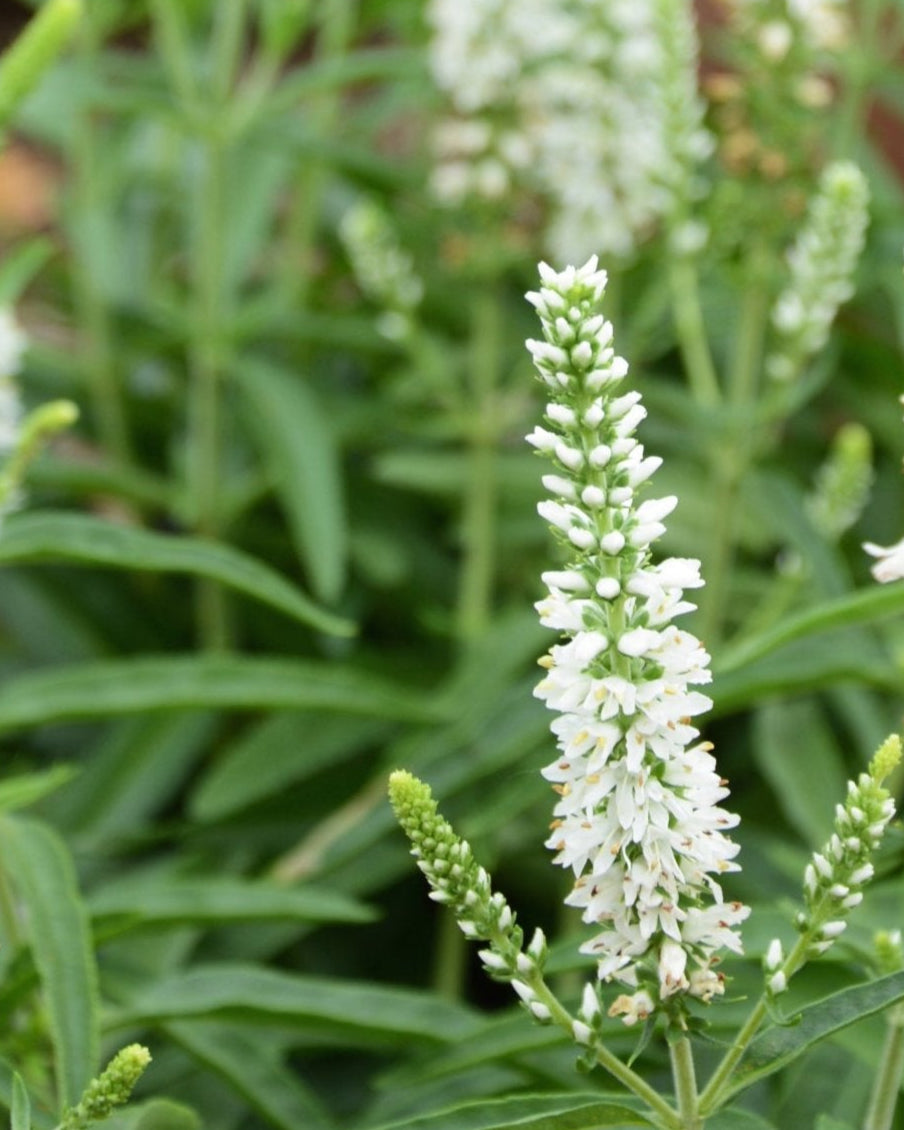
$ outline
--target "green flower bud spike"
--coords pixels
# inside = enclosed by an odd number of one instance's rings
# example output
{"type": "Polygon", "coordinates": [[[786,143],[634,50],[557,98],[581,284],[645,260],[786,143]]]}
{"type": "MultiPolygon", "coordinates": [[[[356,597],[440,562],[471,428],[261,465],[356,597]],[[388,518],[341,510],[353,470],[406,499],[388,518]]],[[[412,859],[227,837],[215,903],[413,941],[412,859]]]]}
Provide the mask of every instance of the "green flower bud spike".
{"type": "Polygon", "coordinates": [[[138,1044],[132,1044],[119,1051],[100,1075],[90,1082],[77,1106],[68,1110],[57,1130],[85,1130],[92,1125],[108,1117],[115,1109],[128,1101],[136,1084],[151,1060],[148,1049],[138,1044]]]}
{"type": "Polygon", "coordinates": [[[432,888],[430,897],[449,907],[466,937],[489,943],[479,954],[491,978],[510,983],[526,1009],[537,1022],[558,1024],[583,1050],[582,1061],[591,1066],[597,1062],[649,1105],[655,1125],[671,1130],[680,1124],[674,1111],[658,1093],[603,1045],[600,1031],[603,1019],[594,985],[587,984],[577,1019],[564,1008],[544,981],[542,970],[548,951],[543,931],[536,930],[528,946],[523,948],[523,933],[503,895],[493,892],[489,874],[477,863],[470,846],[440,814],[429,787],[407,771],[393,771],[389,779],[389,798],[398,821],[411,843],[411,852],[432,888]]]}
{"type": "Polygon", "coordinates": [[[22,423],[20,432],[15,441],[15,446],[0,473],[0,528],[4,517],[18,505],[20,487],[29,466],[44,444],[58,432],[72,425],[78,419],[78,409],[71,401],[59,400],[42,405],[30,413],[22,423]]]}

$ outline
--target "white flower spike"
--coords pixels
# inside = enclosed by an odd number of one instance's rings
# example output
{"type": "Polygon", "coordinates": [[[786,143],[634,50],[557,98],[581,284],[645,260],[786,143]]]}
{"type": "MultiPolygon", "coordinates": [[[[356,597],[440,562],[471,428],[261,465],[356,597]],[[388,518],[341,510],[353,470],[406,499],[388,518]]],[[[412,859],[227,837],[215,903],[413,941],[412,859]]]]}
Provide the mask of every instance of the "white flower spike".
{"type": "Polygon", "coordinates": [[[598,313],[607,278],[594,257],[582,266],[557,272],[541,263],[541,289],[526,296],[540,315],[545,340],[526,342],[550,400],[545,427],[535,430],[529,441],[555,464],[556,474],[544,480],[554,497],[538,506],[570,556],[566,569],[544,574],[549,595],[537,605],[543,623],[566,636],[540,662],[548,671],[534,693],[559,715],[552,723],[560,755],[543,773],[559,796],[549,843],[558,864],[573,869],[576,883],[566,902],[582,909],[584,919],[601,930],[582,950],[597,957],[599,978],[617,980],[638,990],[617,1000],[610,1011],[631,1025],[682,993],[707,1001],[722,991],[722,979],[714,970],[720,948],[742,949],[735,927],[749,914],[745,905],[724,902],[718,876],[735,869],[736,847],[726,834],[738,819],[718,805],[728,795],[710,750],[690,721],[711,707],[710,699],[692,688],[710,681],[709,656],[695,636],[672,625],[673,618],[695,606],[683,600],[683,589],[701,586],[698,561],[676,559],[652,564],[650,549],[677,500],[673,498],[637,502],[637,491],[660,461],[646,458],[633,433],[645,413],[637,393],[617,394],[628,364],[612,350],[612,326],[598,313]]]}

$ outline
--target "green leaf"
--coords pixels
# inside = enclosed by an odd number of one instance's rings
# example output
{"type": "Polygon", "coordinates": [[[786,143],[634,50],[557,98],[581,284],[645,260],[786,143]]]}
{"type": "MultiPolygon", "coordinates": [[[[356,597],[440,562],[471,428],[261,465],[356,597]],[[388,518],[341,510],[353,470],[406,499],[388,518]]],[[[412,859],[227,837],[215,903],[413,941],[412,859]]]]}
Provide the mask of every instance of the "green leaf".
{"type": "Polygon", "coordinates": [[[167,1099],[156,1099],[140,1104],[131,1104],[124,1110],[115,1113],[102,1123],[103,1130],[201,1130],[202,1124],[200,1119],[194,1111],[188,1107],[167,1099]]]}
{"type": "Polygon", "coordinates": [[[832,1116],[823,1113],[819,1115],[816,1121],[814,1130],[856,1130],[855,1126],[848,1122],[840,1120],[832,1116]]]}
{"type": "Polygon", "coordinates": [[[0,562],[15,563],[67,560],[76,563],[145,571],[180,572],[207,577],[272,606],[318,630],[338,635],[351,635],[355,629],[350,622],[318,607],[277,573],[254,558],[228,546],[195,538],[160,534],[79,514],[48,512],[26,512],[9,517],[0,539],[0,562]]]}
{"type": "Polygon", "coordinates": [[[22,774],[0,782],[0,812],[7,812],[29,806],[53,792],[72,779],[77,771],[71,766],[59,765],[42,772],[22,774]]]}
{"type": "Polygon", "coordinates": [[[153,878],[148,882],[130,872],[127,876],[93,893],[88,904],[92,916],[134,916],[137,925],[243,921],[281,921],[362,923],[375,920],[377,913],[363,903],[335,891],[304,885],[285,887],[271,883],[210,876],[194,879],[153,878]]]}
{"type": "Polygon", "coordinates": [[[21,1077],[17,1072],[13,1079],[11,1111],[11,1130],[31,1130],[31,1112],[29,1094],[21,1077]]]}
{"type": "Polygon", "coordinates": [[[337,665],[270,658],[204,655],[196,656],[130,658],[88,663],[29,673],[5,682],[0,689],[0,732],[72,719],[131,714],[143,711],[214,707],[227,709],[302,708],[343,711],[356,714],[425,721],[437,718],[437,709],[409,687],[397,686],[361,670],[337,665]]]}
{"type": "Polygon", "coordinates": [[[751,638],[744,639],[725,649],[714,666],[717,674],[721,676],[747,666],[795,641],[838,628],[886,620],[904,611],[904,584],[896,584],[880,585],[823,602],[796,615],[787,617],[774,627],[751,638]]]}
{"type": "Polygon", "coordinates": [[[376,1130],[595,1130],[606,1127],[611,1129],[651,1126],[650,1121],[628,1107],[602,1099],[599,1095],[582,1095],[526,1096],[470,1102],[439,1112],[381,1126],[376,1130]]]}
{"type": "Polygon", "coordinates": [[[15,886],[27,910],[27,922],[31,949],[44,993],[53,1048],[60,1109],[75,1105],[94,1075],[98,1060],[98,1014],[97,977],[87,916],[79,891],[71,858],[57,835],[44,824],[22,817],[4,817],[0,819],[0,853],[6,873],[15,886]]]}
{"type": "Polygon", "coordinates": [[[847,777],[840,749],[821,705],[811,699],[768,703],[759,708],[755,716],[753,751],[757,765],[771,785],[777,802],[791,824],[811,847],[818,847],[828,839],[833,829],[835,806],[845,797],[847,777]]]}
{"type": "Polygon", "coordinates": [[[209,771],[201,780],[192,798],[191,811],[198,820],[208,821],[221,819],[320,771],[356,757],[367,745],[378,746],[389,732],[389,724],[382,720],[302,712],[284,712],[269,717],[221,751],[209,771]]]}
{"type": "Polygon", "coordinates": [[[748,1110],[735,1109],[721,1111],[705,1120],[706,1130],[780,1130],[774,1124],[760,1115],[748,1110]]]}
{"type": "Polygon", "coordinates": [[[842,990],[802,1010],[796,1023],[768,1028],[754,1039],[735,1074],[735,1082],[726,1093],[734,1094],[770,1074],[783,1068],[814,1045],[866,1017],[881,1011],[904,998],[904,972],[899,972],[872,982],[842,990]]]}
{"type": "Polygon", "coordinates": [[[347,553],[347,534],[339,452],[331,417],[300,374],[288,373],[258,359],[243,357],[236,367],[236,378],[250,409],[248,420],[257,438],[258,448],[274,480],[296,551],[305,568],[311,587],[319,598],[330,604],[338,598],[344,589],[347,553]]]}
{"type": "Polygon", "coordinates": [[[190,1055],[215,1072],[270,1125],[285,1130],[327,1130],[332,1124],[315,1095],[301,1082],[296,1073],[286,1068],[256,1032],[249,1032],[239,1027],[200,1021],[170,1024],[165,1029],[190,1055]]]}
{"type": "Polygon", "coordinates": [[[151,985],[120,1012],[115,1022],[119,1026],[152,1021],[239,1016],[256,1023],[297,1025],[336,1037],[356,1046],[387,1043],[438,1042],[469,1039],[479,1020],[468,1008],[444,1001],[430,993],[343,979],[288,974],[247,964],[225,962],[217,965],[202,965],[151,985]]]}
{"type": "Polygon", "coordinates": [[[17,302],[22,292],[36,274],[55,253],[54,243],[47,236],[40,236],[26,241],[5,251],[0,268],[0,307],[8,307],[17,302]]]}

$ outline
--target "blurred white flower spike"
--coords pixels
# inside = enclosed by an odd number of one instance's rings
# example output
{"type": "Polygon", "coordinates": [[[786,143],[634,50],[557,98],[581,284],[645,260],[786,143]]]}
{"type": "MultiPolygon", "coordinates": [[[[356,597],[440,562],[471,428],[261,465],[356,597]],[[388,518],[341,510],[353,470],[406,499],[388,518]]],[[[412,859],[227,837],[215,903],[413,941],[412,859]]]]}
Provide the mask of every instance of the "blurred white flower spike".
{"type": "Polygon", "coordinates": [[[23,355],[27,346],[27,339],[9,308],[0,308],[0,456],[6,456],[15,448],[21,429],[23,412],[18,385],[15,379],[20,371],[23,355]]]}
{"type": "Polygon", "coordinates": [[[708,1001],[723,991],[718,950],[742,950],[736,927],[748,915],[748,907],[724,900],[718,877],[736,869],[736,846],[726,834],[738,819],[718,805],[728,795],[708,744],[690,721],[711,707],[710,698],[692,688],[710,682],[709,656],[695,636],[672,625],[673,618],[696,607],[684,599],[684,590],[702,586],[697,560],[671,558],[653,565],[650,552],[677,500],[672,497],[638,502],[638,493],[662,461],[647,455],[633,433],[645,414],[639,392],[618,393],[629,366],[613,349],[613,328],[599,310],[608,278],[593,256],[584,266],[557,271],[540,264],[541,289],[526,295],[540,316],[545,340],[526,342],[549,397],[545,424],[526,438],[554,463],[555,472],[542,480],[552,496],[537,507],[569,554],[567,567],[543,575],[549,593],[537,606],[543,624],[566,636],[540,662],[548,671],[534,693],[559,715],[552,723],[560,754],[543,772],[559,796],[547,846],[556,852],[555,862],[574,871],[575,885],[565,902],[582,909],[584,921],[598,925],[601,931],[581,948],[598,959],[598,976],[636,988],[635,997],[620,996],[612,1011],[629,1024],[680,993],[708,1001]]]}

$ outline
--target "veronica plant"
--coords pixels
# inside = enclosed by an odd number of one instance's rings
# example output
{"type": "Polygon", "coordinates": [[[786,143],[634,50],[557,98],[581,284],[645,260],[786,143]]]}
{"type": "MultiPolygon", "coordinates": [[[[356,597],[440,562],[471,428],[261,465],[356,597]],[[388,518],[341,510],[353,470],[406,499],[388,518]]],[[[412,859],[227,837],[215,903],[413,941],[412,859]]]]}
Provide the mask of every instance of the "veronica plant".
{"type": "MultiPolygon", "coordinates": [[[[490,976],[509,983],[536,1022],[559,1025],[581,1048],[584,1065],[601,1065],[644,1103],[651,1124],[666,1128],[697,1130],[732,1097],[770,1069],[745,1062],[748,1049],[793,975],[835,943],[874,872],[871,859],[896,808],[884,782],[901,758],[900,739],[890,736],[835,810],[834,833],[805,869],[797,942],[787,950],[776,938],[765,952],[762,993],[706,1085],[699,1089],[690,1034],[704,1023],[706,1007],[726,992],[723,956],[743,952],[739,928],[750,908],[722,893],[722,878],[737,870],[737,847],[728,835],[738,818],[721,806],[728,793],[711,750],[694,723],[712,704],[697,688],[710,682],[709,657],[698,639],[672,622],[694,608],[684,591],[702,586],[699,561],[673,558],[654,563],[651,551],[677,498],[639,499],[662,460],[646,455],[634,432],[646,414],[639,393],[621,389],[629,367],[613,348],[613,327],[599,310],[608,278],[595,259],[560,272],[540,264],[541,288],[527,296],[539,314],[544,338],[527,344],[548,399],[544,422],[526,438],[554,467],[542,480],[550,496],[537,507],[568,556],[563,567],[543,573],[548,595],[537,604],[542,623],[563,637],[540,662],[547,672],[534,692],[557,714],[551,725],[559,755],[542,773],[558,795],[547,845],[575,878],[565,903],[577,907],[594,932],[580,950],[595,959],[596,968],[573,1012],[554,994],[543,975],[548,943],[538,929],[527,945],[515,915],[466,844],[439,813],[428,787],[405,771],[390,777],[391,802],[436,900],[450,906],[465,936],[486,943],[480,955],[490,976]],[[660,1094],[608,1047],[618,1030],[607,1029],[605,1015],[629,1027],[645,1021],[648,1035],[660,1028],[669,1039],[675,1097],[660,1094]]],[[[849,1021],[904,996],[901,978],[892,976],[872,1008],[848,1004],[849,1021]]],[[[901,1081],[879,1073],[885,1109],[901,1081]]]]}

